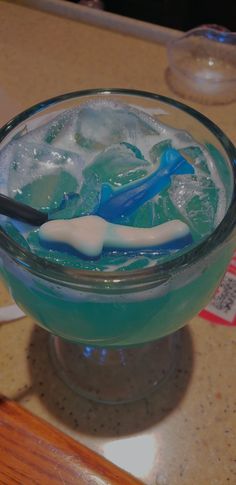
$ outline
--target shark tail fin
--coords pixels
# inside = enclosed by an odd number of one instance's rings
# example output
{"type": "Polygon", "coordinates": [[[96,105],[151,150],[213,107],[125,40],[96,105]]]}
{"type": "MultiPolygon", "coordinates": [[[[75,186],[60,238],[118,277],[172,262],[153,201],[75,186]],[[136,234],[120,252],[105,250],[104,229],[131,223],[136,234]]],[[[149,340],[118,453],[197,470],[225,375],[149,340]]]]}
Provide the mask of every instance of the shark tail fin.
{"type": "Polygon", "coordinates": [[[166,170],[170,176],[171,175],[194,174],[195,171],[193,165],[187,161],[188,160],[184,157],[182,155],[179,151],[174,148],[168,148],[163,154],[161,158],[160,168],[166,170]]]}

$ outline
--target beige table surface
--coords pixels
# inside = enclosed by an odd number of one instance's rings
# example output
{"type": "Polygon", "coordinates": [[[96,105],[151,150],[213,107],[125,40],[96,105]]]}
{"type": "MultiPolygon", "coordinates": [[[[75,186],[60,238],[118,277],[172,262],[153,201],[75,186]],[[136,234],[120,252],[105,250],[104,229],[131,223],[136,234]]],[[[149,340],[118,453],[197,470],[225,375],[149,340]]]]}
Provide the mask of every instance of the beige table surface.
{"type": "MultiPolygon", "coordinates": [[[[32,319],[26,317],[13,323],[0,325],[0,392],[16,400],[37,415],[44,418],[150,485],[221,485],[236,484],[236,401],[235,378],[236,356],[236,329],[212,325],[200,318],[195,318],[184,331],[178,366],[172,378],[154,395],[137,403],[117,406],[107,406],[91,403],[75,395],[56,377],[48,356],[48,334],[36,327],[32,319]]],[[[0,119],[1,123],[21,110],[39,101],[64,92],[96,87],[125,87],[151,91],[175,97],[169,90],[165,82],[165,72],[167,63],[165,46],[78,22],[17,5],[0,1],[0,119]]],[[[211,107],[190,103],[212,119],[236,142],[236,104],[211,107]]],[[[11,302],[7,292],[1,287],[1,305],[11,302]]]]}

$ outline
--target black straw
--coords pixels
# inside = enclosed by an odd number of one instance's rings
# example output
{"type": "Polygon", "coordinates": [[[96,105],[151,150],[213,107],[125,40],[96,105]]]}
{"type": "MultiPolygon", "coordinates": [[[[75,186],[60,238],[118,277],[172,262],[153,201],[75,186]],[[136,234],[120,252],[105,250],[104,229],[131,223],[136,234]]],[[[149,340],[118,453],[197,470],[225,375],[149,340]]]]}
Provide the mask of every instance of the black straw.
{"type": "Polygon", "coordinates": [[[33,225],[39,226],[48,221],[48,214],[35,209],[27,205],[13,199],[5,195],[0,194],[0,214],[19,220],[20,220],[33,225]]]}

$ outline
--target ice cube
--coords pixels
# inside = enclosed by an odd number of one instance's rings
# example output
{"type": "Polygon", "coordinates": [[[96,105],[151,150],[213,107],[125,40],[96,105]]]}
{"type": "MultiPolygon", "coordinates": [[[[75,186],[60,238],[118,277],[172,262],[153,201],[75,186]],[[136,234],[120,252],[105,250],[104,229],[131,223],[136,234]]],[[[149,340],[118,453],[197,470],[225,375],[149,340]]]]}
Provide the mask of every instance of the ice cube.
{"type": "Polygon", "coordinates": [[[75,217],[76,217],[76,212],[81,205],[81,197],[78,193],[74,192],[70,192],[68,193],[64,193],[63,197],[58,208],[53,210],[49,211],[49,219],[69,219],[75,217]]]}
{"type": "Polygon", "coordinates": [[[121,186],[138,179],[148,174],[148,170],[151,166],[150,162],[146,161],[137,147],[129,143],[124,143],[116,144],[100,152],[94,159],[91,164],[86,167],[83,172],[86,179],[90,173],[95,173],[100,181],[100,183],[109,183],[114,186],[121,186]]]}
{"type": "Polygon", "coordinates": [[[151,227],[156,226],[165,222],[169,220],[179,219],[179,212],[173,204],[169,194],[168,188],[162,192],[149,201],[148,201],[141,206],[138,211],[123,219],[122,220],[122,224],[135,226],[136,227],[151,227]]]}
{"type": "Polygon", "coordinates": [[[141,136],[153,135],[158,133],[158,124],[148,115],[143,112],[129,106],[124,105],[112,102],[105,102],[101,100],[82,106],[78,113],[76,133],[75,135],[77,143],[83,148],[91,150],[100,150],[108,146],[116,144],[124,141],[136,145],[141,136]]]}
{"type": "Polygon", "coordinates": [[[9,195],[16,198],[37,208],[47,208],[57,207],[63,197],[63,193],[77,191],[82,184],[82,171],[84,162],[79,155],[68,151],[58,149],[45,144],[27,143],[22,139],[13,141],[8,148],[9,169],[8,180],[8,191],[9,195]]]}
{"type": "Polygon", "coordinates": [[[36,126],[31,124],[25,126],[23,130],[17,134],[16,139],[24,135],[25,142],[34,143],[42,143],[53,144],[58,147],[57,142],[59,142],[61,137],[66,133],[66,136],[70,127],[73,123],[74,119],[76,115],[76,110],[74,109],[72,110],[67,110],[59,113],[58,115],[54,116],[52,114],[38,118],[36,126]]]}
{"type": "Polygon", "coordinates": [[[52,120],[46,123],[42,126],[29,132],[26,136],[26,140],[30,139],[37,143],[41,141],[45,143],[51,144],[58,148],[65,149],[82,154],[88,162],[100,151],[111,145],[123,142],[131,143],[135,145],[137,141],[151,137],[158,134],[161,128],[159,122],[146,113],[126,104],[103,100],[102,97],[95,101],[84,103],[77,107],[59,114],[52,120]]]}
{"type": "Polygon", "coordinates": [[[197,167],[208,174],[210,174],[210,173],[206,159],[206,158],[201,147],[199,146],[186,146],[188,147],[184,147],[181,151],[183,155],[193,163],[195,167],[197,167]]]}
{"type": "Polygon", "coordinates": [[[85,160],[84,156],[87,152],[77,145],[75,133],[76,134],[77,119],[79,110],[79,108],[74,108],[74,109],[66,111],[60,114],[52,121],[51,121],[41,128],[40,129],[43,142],[48,143],[59,149],[63,150],[67,150],[80,155],[85,160]]]}
{"type": "Polygon", "coordinates": [[[176,176],[172,181],[171,187],[169,189],[169,196],[176,208],[190,227],[194,234],[204,236],[210,233],[215,226],[215,216],[219,199],[219,191],[209,175],[197,169],[195,171],[195,175],[176,176]]]}
{"type": "Polygon", "coordinates": [[[167,140],[161,140],[163,141],[154,144],[150,150],[149,154],[150,156],[150,160],[155,164],[160,161],[160,158],[164,151],[165,151],[170,148],[172,148],[172,143],[170,139],[165,139],[167,140]]]}
{"type": "Polygon", "coordinates": [[[87,215],[92,213],[94,209],[98,205],[101,188],[101,184],[96,174],[94,173],[88,173],[84,178],[84,183],[83,183],[79,193],[77,192],[73,192],[65,193],[62,198],[59,205],[56,210],[52,209],[49,213],[49,219],[60,219],[77,217],[87,215]]]}
{"type": "Polygon", "coordinates": [[[70,174],[64,171],[62,171],[52,175],[45,175],[36,180],[31,183],[25,185],[20,191],[15,194],[15,199],[18,200],[35,208],[43,210],[43,211],[56,210],[60,204],[63,198],[65,193],[77,190],[78,184],[76,179],[70,174]]]}

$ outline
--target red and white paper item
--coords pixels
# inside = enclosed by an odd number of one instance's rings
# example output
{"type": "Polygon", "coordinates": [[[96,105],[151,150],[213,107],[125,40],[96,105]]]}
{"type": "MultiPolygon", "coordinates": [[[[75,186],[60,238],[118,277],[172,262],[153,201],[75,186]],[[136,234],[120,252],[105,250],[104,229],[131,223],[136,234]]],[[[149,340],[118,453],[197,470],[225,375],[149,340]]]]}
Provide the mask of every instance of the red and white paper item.
{"type": "Polygon", "coordinates": [[[213,298],[209,304],[201,311],[199,315],[212,323],[224,325],[229,326],[236,326],[236,250],[225,275],[213,298]]]}

